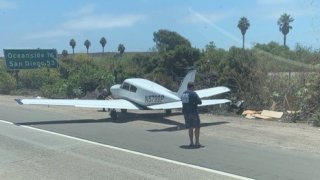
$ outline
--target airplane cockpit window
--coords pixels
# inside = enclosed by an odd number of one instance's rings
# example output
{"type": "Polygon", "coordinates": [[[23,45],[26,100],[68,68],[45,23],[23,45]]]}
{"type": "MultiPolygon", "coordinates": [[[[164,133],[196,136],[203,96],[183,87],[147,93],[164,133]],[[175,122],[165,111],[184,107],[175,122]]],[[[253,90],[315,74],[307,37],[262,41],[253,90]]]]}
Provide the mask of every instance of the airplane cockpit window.
{"type": "Polygon", "coordinates": [[[121,87],[121,88],[129,91],[129,86],[131,86],[127,83],[123,83],[121,87]]]}
{"type": "Polygon", "coordinates": [[[124,82],[121,86],[121,88],[131,92],[136,92],[137,90],[138,89],[134,86],[130,84],[124,82]]]}
{"type": "Polygon", "coordinates": [[[135,86],[131,85],[130,88],[131,93],[132,92],[136,92],[137,90],[137,88],[135,86]]]}

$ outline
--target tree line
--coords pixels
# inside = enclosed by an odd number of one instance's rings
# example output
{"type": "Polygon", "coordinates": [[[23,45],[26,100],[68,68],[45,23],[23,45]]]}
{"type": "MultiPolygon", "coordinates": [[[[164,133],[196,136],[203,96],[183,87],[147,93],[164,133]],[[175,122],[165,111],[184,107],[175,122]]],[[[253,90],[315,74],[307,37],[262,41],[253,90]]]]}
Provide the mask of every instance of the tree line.
{"type": "MultiPolygon", "coordinates": [[[[101,44],[102,48],[102,53],[104,53],[104,49],[107,43],[107,41],[105,37],[102,37],[99,42],[101,44]]],[[[73,56],[74,54],[74,50],[77,44],[75,40],[72,38],[69,42],[70,47],[71,45],[72,51],[73,56]]],[[[87,40],[84,41],[84,46],[86,47],[87,53],[87,54],[89,53],[89,49],[91,45],[91,41],[87,39],[87,40]]],[[[122,55],[125,51],[125,47],[124,45],[120,43],[118,46],[118,52],[122,55]]],[[[68,55],[68,51],[67,50],[63,50],[62,53],[63,56],[67,56],[68,55]]]]}
{"type": "MultiPolygon", "coordinates": [[[[279,30],[283,35],[283,45],[286,46],[286,43],[287,35],[292,28],[293,27],[289,24],[294,21],[294,18],[289,15],[290,14],[285,13],[281,15],[277,22],[278,26],[279,26],[279,30]]],[[[239,21],[237,26],[240,30],[242,35],[242,40],[243,44],[242,47],[245,48],[245,36],[246,32],[250,26],[250,22],[249,21],[246,17],[241,17],[239,21]]]]}
{"type": "MultiPolygon", "coordinates": [[[[294,21],[294,18],[289,15],[290,14],[285,13],[280,16],[280,17],[277,22],[278,26],[279,26],[279,30],[283,35],[283,45],[286,46],[286,43],[287,35],[292,27],[290,24],[294,21]]],[[[242,35],[242,47],[244,50],[245,46],[245,37],[246,33],[250,26],[250,23],[247,17],[241,17],[239,21],[238,22],[237,26],[240,30],[242,35]]],[[[104,49],[107,43],[107,41],[105,37],[101,37],[100,41],[98,42],[101,44],[102,48],[102,53],[104,53],[104,49]]],[[[72,51],[73,56],[74,54],[74,50],[76,46],[76,41],[72,38],[69,42],[70,47],[71,45],[72,51]]],[[[118,46],[118,51],[121,55],[123,54],[125,50],[125,46],[124,45],[120,43],[118,46]]],[[[87,54],[89,53],[89,49],[91,45],[90,39],[89,41],[88,39],[84,41],[84,46],[85,46],[87,50],[87,54]]],[[[68,51],[63,49],[62,53],[63,57],[68,55],[68,51]]]]}

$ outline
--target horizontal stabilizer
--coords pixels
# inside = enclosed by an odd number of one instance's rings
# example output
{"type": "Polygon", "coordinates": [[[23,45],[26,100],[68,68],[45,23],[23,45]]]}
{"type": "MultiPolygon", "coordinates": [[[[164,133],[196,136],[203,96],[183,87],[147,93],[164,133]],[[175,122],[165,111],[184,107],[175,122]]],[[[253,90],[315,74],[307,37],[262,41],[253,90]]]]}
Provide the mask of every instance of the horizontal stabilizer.
{"type": "Polygon", "coordinates": [[[211,99],[207,100],[202,100],[202,104],[198,106],[202,106],[200,107],[204,106],[215,105],[221,104],[230,103],[231,101],[227,99],[211,99]]]}
{"type": "Polygon", "coordinates": [[[226,87],[222,86],[218,86],[220,87],[217,87],[205,89],[195,91],[201,99],[202,98],[209,97],[220,94],[225,93],[230,91],[230,89],[226,87]]]}
{"type": "MultiPolygon", "coordinates": [[[[182,108],[182,103],[181,101],[177,101],[177,102],[168,103],[160,104],[156,105],[148,106],[148,108],[153,109],[177,109],[182,108]]],[[[231,101],[227,99],[210,99],[208,100],[202,100],[202,104],[198,106],[207,106],[221,104],[228,103],[231,101]]]]}

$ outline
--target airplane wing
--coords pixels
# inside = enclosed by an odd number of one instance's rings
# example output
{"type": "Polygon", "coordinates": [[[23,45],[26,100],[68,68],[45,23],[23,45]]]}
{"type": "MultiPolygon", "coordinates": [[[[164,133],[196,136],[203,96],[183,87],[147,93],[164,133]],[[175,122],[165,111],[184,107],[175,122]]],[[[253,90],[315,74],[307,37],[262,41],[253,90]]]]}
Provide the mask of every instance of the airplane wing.
{"type": "Polygon", "coordinates": [[[25,104],[30,105],[43,105],[72,106],[76,107],[93,108],[101,108],[120,109],[131,109],[136,110],[140,109],[138,106],[131,102],[123,99],[100,100],[90,100],[70,99],[14,99],[21,105],[25,104]]]}
{"type": "Polygon", "coordinates": [[[220,94],[227,92],[231,91],[230,90],[229,88],[223,86],[219,86],[219,87],[210,88],[206,89],[198,90],[195,91],[201,99],[202,98],[208,97],[220,94]]]}
{"type": "MultiPolygon", "coordinates": [[[[151,109],[177,109],[182,108],[182,102],[180,101],[176,101],[176,102],[160,104],[148,106],[147,107],[151,109]]],[[[202,104],[198,106],[206,106],[213,105],[222,104],[230,102],[230,100],[226,99],[211,99],[207,100],[202,100],[202,104]]]]}

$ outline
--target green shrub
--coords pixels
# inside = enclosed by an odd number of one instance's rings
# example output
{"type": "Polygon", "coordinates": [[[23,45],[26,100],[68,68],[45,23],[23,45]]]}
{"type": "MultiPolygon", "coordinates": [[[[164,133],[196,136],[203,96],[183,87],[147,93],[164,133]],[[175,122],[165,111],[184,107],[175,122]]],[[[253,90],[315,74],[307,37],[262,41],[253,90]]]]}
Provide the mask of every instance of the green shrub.
{"type": "Polygon", "coordinates": [[[59,73],[56,69],[38,68],[40,69],[21,70],[20,71],[18,75],[18,78],[20,82],[19,86],[24,87],[22,88],[36,89],[40,89],[43,85],[48,84],[52,84],[59,80],[59,73]]]}
{"type": "Polygon", "coordinates": [[[316,113],[315,116],[315,117],[312,124],[313,126],[318,127],[320,126],[320,111],[316,113]]]}
{"type": "Polygon", "coordinates": [[[13,77],[9,74],[5,72],[1,72],[0,70],[0,93],[3,94],[10,94],[10,92],[16,89],[17,85],[17,83],[14,77],[13,77]]]}
{"type": "Polygon", "coordinates": [[[58,81],[53,84],[46,84],[41,87],[41,92],[44,97],[51,98],[67,98],[67,85],[64,81],[60,80],[61,81],[58,81]]]}

